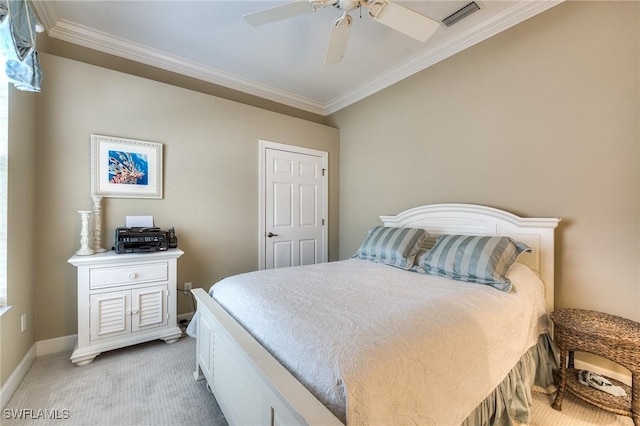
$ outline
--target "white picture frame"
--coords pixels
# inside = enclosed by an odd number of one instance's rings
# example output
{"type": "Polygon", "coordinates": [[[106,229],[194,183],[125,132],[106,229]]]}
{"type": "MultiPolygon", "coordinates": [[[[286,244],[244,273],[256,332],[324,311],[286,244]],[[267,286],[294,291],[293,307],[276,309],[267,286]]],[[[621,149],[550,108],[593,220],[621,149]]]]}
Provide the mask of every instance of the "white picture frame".
{"type": "Polygon", "coordinates": [[[159,143],[92,134],[91,139],[91,194],[114,198],[142,198],[163,199],[163,144],[159,143]]]}

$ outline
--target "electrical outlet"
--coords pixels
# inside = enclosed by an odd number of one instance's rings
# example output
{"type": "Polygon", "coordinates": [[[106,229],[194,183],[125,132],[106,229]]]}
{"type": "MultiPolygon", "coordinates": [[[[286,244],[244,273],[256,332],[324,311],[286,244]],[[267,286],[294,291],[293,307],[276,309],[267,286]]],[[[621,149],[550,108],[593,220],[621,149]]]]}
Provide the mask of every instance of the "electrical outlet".
{"type": "Polygon", "coordinates": [[[21,332],[23,332],[25,331],[27,327],[26,314],[22,314],[21,317],[21,332]]]}
{"type": "Polygon", "coordinates": [[[192,282],[185,282],[183,286],[184,290],[188,292],[189,291],[191,291],[192,287],[192,282]]]}

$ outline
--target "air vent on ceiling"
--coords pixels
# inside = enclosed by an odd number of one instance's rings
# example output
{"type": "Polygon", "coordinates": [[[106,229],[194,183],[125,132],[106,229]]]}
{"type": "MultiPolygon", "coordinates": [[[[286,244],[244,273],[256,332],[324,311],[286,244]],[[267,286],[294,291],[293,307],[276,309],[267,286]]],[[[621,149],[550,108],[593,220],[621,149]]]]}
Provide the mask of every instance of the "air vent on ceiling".
{"type": "Polygon", "coordinates": [[[448,27],[456,23],[477,11],[481,9],[476,2],[471,2],[465,6],[443,19],[442,22],[446,26],[448,27]]]}

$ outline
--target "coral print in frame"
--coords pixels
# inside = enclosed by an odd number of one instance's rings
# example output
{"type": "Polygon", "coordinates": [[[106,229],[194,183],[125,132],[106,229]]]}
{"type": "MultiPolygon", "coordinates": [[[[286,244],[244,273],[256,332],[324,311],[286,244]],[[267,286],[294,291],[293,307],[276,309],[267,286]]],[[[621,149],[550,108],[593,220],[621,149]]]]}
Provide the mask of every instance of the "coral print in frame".
{"type": "Polygon", "coordinates": [[[91,187],[92,194],[116,198],[154,198],[159,199],[163,198],[162,185],[162,144],[158,143],[91,134],[92,152],[91,170],[92,168],[91,187]]]}

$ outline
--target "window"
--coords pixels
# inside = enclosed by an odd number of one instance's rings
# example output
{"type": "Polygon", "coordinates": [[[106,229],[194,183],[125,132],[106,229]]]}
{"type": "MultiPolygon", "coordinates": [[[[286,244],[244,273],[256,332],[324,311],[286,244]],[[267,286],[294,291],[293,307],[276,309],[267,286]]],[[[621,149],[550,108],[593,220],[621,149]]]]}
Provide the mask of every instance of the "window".
{"type": "MultiPolygon", "coordinates": [[[[8,123],[8,110],[9,112],[8,99],[9,93],[8,82],[4,73],[0,73],[0,314],[7,310],[6,306],[7,304],[7,204],[8,182],[8,123]]],[[[0,60],[0,64],[4,70],[4,61],[0,60]]]]}

